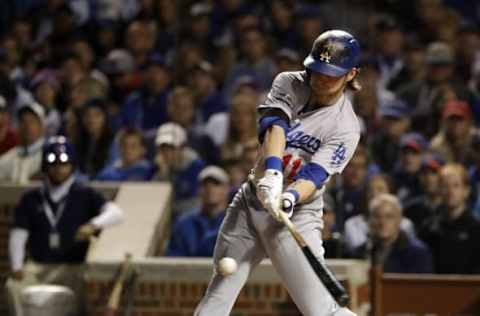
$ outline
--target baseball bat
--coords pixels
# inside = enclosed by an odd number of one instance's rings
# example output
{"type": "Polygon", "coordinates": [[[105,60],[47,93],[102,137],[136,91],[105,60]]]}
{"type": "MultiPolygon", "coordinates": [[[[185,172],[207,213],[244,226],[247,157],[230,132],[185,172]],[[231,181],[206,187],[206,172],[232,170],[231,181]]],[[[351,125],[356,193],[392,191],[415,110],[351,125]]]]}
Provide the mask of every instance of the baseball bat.
{"type": "Polygon", "coordinates": [[[119,274],[115,282],[107,303],[107,308],[103,316],[118,316],[118,310],[120,305],[124,284],[130,271],[131,261],[131,254],[126,254],[125,258],[121,265],[119,274]]]}
{"type": "Polygon", "coordinates": [[[349,305],[349,297],[345,289],[326,266],[322,262],[317,259],[303,237],[297,230],[291,220],[289,219],[287,214],[281,210],[278,211],[281,219],[296,242],[301,249],[311,267],[320,280],[337,303],[342,307],[349,305]]]}

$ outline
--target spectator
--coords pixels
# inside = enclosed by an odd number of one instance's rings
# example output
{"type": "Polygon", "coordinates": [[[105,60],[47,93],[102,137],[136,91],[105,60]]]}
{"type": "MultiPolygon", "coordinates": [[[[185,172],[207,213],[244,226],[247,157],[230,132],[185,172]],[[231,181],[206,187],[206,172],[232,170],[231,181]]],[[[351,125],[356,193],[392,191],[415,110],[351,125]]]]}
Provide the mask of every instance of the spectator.
{"type": "Polygon", "coordinates": [[[457,60],[456,67],[456,72],[461,76],[464,83],[467,84],[471,81],[476,73],[478,73],[480,64],[480,55],[479,51],[480,47],[480,32],[478,28],[475,24],[466,22],[462,25],[457,34],[455,43],[457,60]]]}
{"type": "Polygon", "coordinates": [[[445,20],[445,9],[442,1],[433,0],[422,0],[416,2],[414,10],[416,17],[418,17],[417,28],[416,32],[418,33],[423,42],[430,42],[438,40],[438,31],[445,20]]]}
{"type": "Polygon", "coordinates": [[[110,149],[113,140],[113,136],[109,126],[105,100],[99,99],[93,99],[85,104],[81,110],[80,133],[79,137],[75,143],[75,147],[78,153],[78,162],[79,170],[90,178],[94,178],[105,166],[108,162],[110,157],[110,149]]]}
{"type": "Polygon", "coordinates": [[[473,163],[472,142],[473,136],[476,132],[472,123],[472,114],[469,106],[466,102],[455,100],[453,100],[446,103],[442,113],[442,129],[431,141],[430,149],[445,161],[461,163],[469,166],[473,163]]]}
{"type": "Polygon", "coordinates": [[[137,67],[143,66],[149,63],[151,63],[150,56],[153,52],[155,47],[155,40],[157,29],[155,24],[153,21],[135,20],[130,23],[125,34],[125,45],[127,49],[133,54],[137,67]]]}
{"type": "Polygon", "coordinates": [[[202,124],[205,124],[211,116],[217,113],[226,112],[228,109],[223,93],[218,88],[218,84],[213,73],[213,68],[211,64],[205,61],[203,61],[195,66],[191,72],[191,76],[192,80],[191,85],[195,92],[196,96],[197,107],[200,115],[199,120],[202,124]]]}
{"type": "Polygon", "coordinates": [[[107,87],[103,83],[96,79],[89,77],[85,77],[72,86],[69,97],[70,104],[68,106],[66,110],[72,110],[79,109],[83,106],[89,101],[95,99],[103,99],[107,97],[107,87]]]}
{"type": "Polygon", "coordinates": [[[0,157],[0,180],[18,183],[26,183],[31,179],[39,175],[41,164],[42,147],[44,143],[44,129],[45,113],[43,107],[37,103],[30,103],[19,109],[17,114],[19,123],[19,133],[20,143],[8,151],[0,157]]]}
{"type": "Polygon", "coordinates": [[[353,95],[356,115],[360,117],[363,128],[362,132],[367,139],[371,139],[378,131],[380,122],[378,112],[380,105],[384,104],[391,100],[395,99],[395,96],[390,92],[379,86],[380,70],[379,65],[374,59],[370,58],[363,61],[361,65],[362,70],[359,75],[360,80],[362,83],[362,89],[353,95]]]}
{"type": "Polygon", "coordinates": [[[59,284],[72,288],[77,296],[77,312],[83,308],[83,265],[91,237],[103,229],[119,223],[123,217],[123,212],[114,202],[107,202],[101,194],[90,188],[84,186],[75,181],[74,174],[76,160],[72,145],[63,137],[53,137],[48,140],[42,155],[43,185],[24,194],[14,211],[13,227],[10,232],[9,248],[11,275],[6,285],[8,294],[11,315],[23,315],[20,300],[21,290],[27,286],[37,284],[59,284]],[[24,264],[27,241],[29,245],[30,256],[24,264]]]}
{"type": "Polygon", "coordinates": [[[237,78],[246,75],[252,75],[258,83],[261,91],[266,91],[271,84],[275,73],[275,66],[273,61],[268,54],[268,45],[266,35],[261,30],[254,28],[250,28],[243,31],[241,35],[241,51],[245,58],[234,66],[227,77],[224,90],[227,96],[232,96],[233,84],[237,78]]]}
{"type": "Polygon", "coordinates": [[[440,171],[442,193],[443,199],[442,205],[438,211],[426,221],[419,235],[431,248],[434,258],[435,272],[445,274],[476,274],[480,273],[480,243],[478,243],[480,236],[480,223],[473,215],[468,205],[468,201],[470,192],[470,184],[467,170],[461,165],[453,163],[447,163],[440,171]]]}
{"type": "Polygon", "coordinates": [[[105,181],[148,181],[152,177],[153,171],[153,165],[145,158],[146,154],[146,142],[140,130],[130,130],[128,129],[121,132],[119,140],[120,146],[120,158],[109,164],[100,172],[96,178],[96,180],[105,181]]]}
{"type": "Polygon", "coordinates": [[[321,16],[321,8],[317,5],[313,4],[298,5],[295,10],[296,24],[297,40],[294,47],[298,50],[301,56],[307,56],[310,52],[313,43],[317,36],[321,33],[324,28],[324,17],[321,16]]]}
{"type": "Polygon", "coordinates": [[[80,38],[75,40],[72,44],[72,49],[74,53],[78,56],[83,68],[87,73],[89,77],[97,80],[108,87],[108,81],[104,74],[99,71],[100,70],[95,69],[95,64],[96,57],[94,52],[89,42],[86,38],[80,38]]]}
{"type": "Polygon", "coordinates": [[[96,38],[94,38],[94,46],[97,56],[106,56],[110,52],[117,47],[120,36],[122,34],[119,23],[113,20],[107,19],[101,19],[96,21],[96,32],[92,35],[96,38]]]}
{"type": "Polygon", "coordinates": [[[393,173],[393,179],[395,179],[396,195],[402,202],[402,203],[408,199],[413,198],[419,195],[421,191],[419,176],[422,162],[422,156],[427,146],[427,142],[421,134],[417,133],[407,133],[402,136],[400,140],[400,152],[395,169],[393,173]]]}
{"type": "Polygon", "coordinates": [[[233,38],[236,42],[241,41],[242,34],[249,29],[253,28],[258,30],[261,26],[261,21],[259,13],[259,7],[254,5],[246,5],[241,8],[234,13],[231,18],[230,24],[232,27],[231,29],[233,38]]]}
{"type": "Polygon", "coordinates": [[[404,233],[401,229],[400,225],[402,218],[402,207],[399,201],[394,195],[388,194],[380,194],[369,203],[370,223],[370,240],[361,246],[353,250],[353,257],[358,258],[370,258],[377,264],[382,264],[384,272],[397,273],[431,273],[433,269],[431,252],[423,242],[404,233]]]}
{"type": "Polygon", "coordinates": [[[295,50],[288,48],[282,48],[277,51],[275,55],[275,60],[276,70],[275,77],[279,72],[294,71],[302,71],[302,66],[300,60],[299,54],[295,50]]]}
{"type": "Polygon", "coordinates": [[[445,102],[452,99],[460,99],[469,101],[472,97],[464,86],[458,84],[454,77],[455,61],[454,53],[450,46],[445,43],[437,42],[429,45],[426,52],[426,61],[427,65],[426,76],[424,80],[417,82],[413,82],[397,91],[399,97],[405,101],[412,110],[412,129],[422,133],[426,136],[430,137],[438,131],[438,123],[440,120],[442,107],[445,102]]]}
{"type": "Polygon", "coordinates": [[[255,165],[258,153],[259,147],[258,139],[252,139],[244,144],[243,145],[242,152],[238,159],[222,160],[222,164],[230,176],[231,182],[230,196],[233,198],[235,194],[243,183],[247,180],[250,173],[252,169],[255,165]]]}
{"type": "Polygon", "coordinates": [[[275,0],[271,2],[269,15],[270,19],[270,32],[275,41],[279,47],[287,47],[294,48],[297,35],[294,22],[295,14],[294,2],[287,0],[275,0]]]}
{"type": "Polygon", "coordinates": [[[234,81],[232,87],[232,95],[234,96],[238,94],[248,94],[250,95],[255,96],[260,99],[258,100],[263,100],[265,99],[264,94],[265,96],[265,92],[260,91],[260,87],[257,81],[254,77],[249,75],[244,75],[246,76],[241,76],[234,81]]]}
{"type": "Polygon", "coordinates": [[[85,69],[84,65],[81,60],[80,56],[72,52],[68,52],[63,58],[60,71],[60,77],[65,89],[69,91],[77,84],[83,79],[88,77],[87,69],[85,69]]]}
{"type": "Polygon", "coordinates": [[[197,123],[195,99],[193,91],[189,88],[181,86],[177,86],[170,94],[167,101],[167,113],[168,115],[167,120],[176,123],[180,125],[189,132],[189,136],[193,136],[193,134],[199,134],[199,131],[196,130],[196,127],[201,128],[200,122],[197,123]]]}
{"type": "MultiPolygon", "coordinates": [[[[348,218],[345,223],[344,235],[347,249],[350,251],[358,247],[367,242],[369,231],[369,218],[368,203],[381,194],[391,194],[393,191],[393,185],[391,179],[385,174],[375,174],[369,178],[367,187],[363,196],[360,207],[362,208],[360,214],[348,218]]],[[[414,237],[415,235],[414,227],[411,221],[403,216],[400,224],[401,230],[408,235],[414,237]]]]}
{"type": "Polygon", "coordinates": [[[393,18],[385,16],[385,17],[379,19],[375,26],[377,34],[376,39],[377,39],[376,54],[375,58],[380,68],[380,73],[379,86],[385,89],[393,77],[399,73],[403,65],[402,55],[403,51],[404,38],[404,34],[401,29],[401,28],[393,18]]]}
{"type": "Polygon", "coordinates": [[[27,52],[32,46],[33,41],[33,37],[32,22],[24,18],[17,18],[14,22],[12,26],[12,35],[16,40],[19,46],[22,51],[27,52]]]}
{"type": "Polygon", "coordinates": [[[212,162],[218,162],[220,154],[218,149],[210,138],[204,134],[204,125],[201,117],[202,115],[196,106],[193,91],[187,87],[177,86],[169,96],[167,107],[169,121],[181,125],[187,132],[188,145],[190,146],[207,161],[212,162]]]}
{"type": "Polygon", "coordinates": [[[380,168],[384,172],[388,173],[393,171],[395,162],[399,154],[399,144],[401,136],[409,130],[410,126],[409,109],[405,103],[398,99],[393,99],[390,103],[382,104],[379,110],[380,117],[380,129],[378,133],[372,137],[371,149],[373,158],[375,162],[380,168]]]}
{"type": "Polygon", "coordinates": [[[186,257],[199,256],[212,257],[216,238],[227,207],[229,188],[229,178],[226,172],[221,168],[214,166],[208,166],[200,172],[198,179],[200,188],[199,192],[201,203],[199,208],[180,217],[172,230],[171,237],[166,254],[168,256],[182,256],[186,257]]]}
{"type": "Polygon", "coordinates": [[[149,57],[145,70],[144,87],[132,93],[127,99],[122,108],[122,120],[125,127],[135,127],[143,130],[148,139],[153,139],[157,127],[167,121],[167,100],[170,89],[170,71],[162,56],[156,54],[149,57]]]}
{"type": "Polygon", "coordinates": [[[184,211],[191,209],[197,205],[197,201],[198,185],[197,181],[198,175],[203,168],[205,164],[204,162],[193,149],[187,146],[187,135],[185,130],[179,124],[169,122],[161,125],[158,129],[155,141],[156,148],[155,159],[157,170],[154,176],[154,180],[171,181],[175,191],[174,202],[171,206],[175,216],[184,211]]]}
{"type": "Polygon", "coordinates": [[[344,240],[342,234],[338,231],[336,223],[336,214],[334,205],[334,201],[330,195],[324,195],[324,202],[323,213],[322,217],[324,224],[321,232],[322,236],[322,241],[325,252],[325,258],[343,258],[345,254],[345,245],[344,240]]]}
{"type": "Polygon", "coordinates": [[[114,49],[109,52],[105,59],[100,64],[100,70],[108,76],[111,89],[110,90],[110,95],[113,100],[117,102],[122,102],[133,91],[141,87],[141,72],[137,70],[133,56],[125,49],[114,49]]]}
{"type": "Polygon", "coordinates": [[[198,3],[194,3],[190,8],[189,12],[190,16],[190,20],[186,23],[186,28],[183,34],[185,38],[188,38],[202,46],[202,50],[208,52],[215,52],[212,29],[211,28],[211,19],[212,7],[209,3],[205,2],[200,2],[198,3]]]}
{"type": "Polygon", "coordinates": [[[387,85],[387,89],[395,92],[403,89],[404,86],[420,82],[424,79],[426,70],[425,57],[425,47],[416,39],[412,39],[405,44],[404,62],[402,66],[398,72],[394,74],[387,85]]]}
{"type": "Polygon", "coordinates": [[[44,107],[46,114],[45,124],[46,130],[46,135],[51,136],[56,135],[60,129],[61,121],[61,117],[59,112],[57,109],[57,101],[60,88],[60,84],[57,79],[55,73],[51,70],[42,70],[35,75],[31,82],[31,87],[34,92],[35,100],[44,107]]]}
{"type": "Polygon", "coordinates": [[[368,169],[368,158],[366,150],[362,145],[359,145],[349,163],[345,168],[340,181],[331,191],[331,194],[334,200],[335,205],[337,229],[343,232],[345,221],[351,217],[360,214],[362,211],[362,197],[367,183],[368,169]]]}
{"type": "Polygon", "coordinates": [[[7,109],[7,105],[6,101],[4,97],[0,95],[0,157],[5,153],[14,147],[19,143],[18,133],[13,129],[11,122],[10,115],[7,109]]]}
{"type": "Polygon", "coordinates": [[[256,127],[256,107],[258,100],[255,95],[241,93],[234,96],[231,101],[230,113],[220,113],[211,117],[205,128],[207,135],[213,140],[214,144],[221,148],[221,160],[237,159],[241,157],[243,146],[251,140],[257,138],[256,127]]]}
{"type": "MultiPolygon", "coordinates": [[[[189,81],[189,72],[200,63],[208,57],[206,53],[200,44],[196,42],[192,42],[191,40],[183,39],[176,45],[175,50],[172,54],[172,58],[174,62],[174,67],[172,67],[174,70],[174,82],[181,85],[186,85],[189,81]]],[[[219,60],[220,65],[226,61],[219,60]]],[[[219,65],[216,63],[216,67],[218,70],[219,65]]]]}
{"type": "Polygon", "coordinates": [[[217,39],[221,38],[223,36],[230,31],[229,27],[230,22],[230,18],[236,14],[240,11],[246,8],[248,9],[249,3],[245,0],[239,0],[237,1],[224,1],[216,2],[212,12],[212,25],[214,34],[217,39]]]}
{"type": "Polygon", "coordinates": [[[20,85],[25,78],[24,72],[21,66],[22,56],[23,58],[23,52],[20,45],[13,36],[6,36],[1,42],[0,48],[4,50],[4,63],[6,67],[6,72],[11,80],[20,85]]]}
{"type": "Polygon", "coordinates": [[[442,201],[442,197],[440,183],[440,177],[439,172],[442,166],[442,161],[433,156],[427,156],[423,158],[419,176],[420,186],[419,195],[405,201],[404,204],[405,216],[411,220],[415,226],[417,232],[421,229],[426,219],[434,215],[442,201]]]}
{"type": "Polygon", "coordinates": [[[159,52],[165,55],[169,54],[171,49],[175,46],[176,42],[180,29],[180,21],[179,6],[174,2],[167,0],[159,0],[155,2],[156,6],[156,11],[157,17],[155,20],[158,26],[159,30],[155,30],[155,34],[154,41],[156,41],[156,47],[159,52]]]}
{"type": "Polygon", "coordinates": [[[239,94],[233,97],[229,116],[227,137],[221,147],[221,154],[222,160],[240,158],[244,145],[250,141],[257,139],[256,116],[256,110],[255,110],[257,99],[253,96],[239,94]]]}
{"type": "Polygon", "coordinates": [[[90,18],[102,21],[128,21],[134,17],[139,13],[140,8],[139,8],[141,1],[131,0],[103,0],[98,4],[102,4],[95,6],[95,14],[90,18]]]}
{"type": "Polygon", "coordinates": [[[376,174],[369,178],[366,190],[365,190],[359,206],[361,209],[361,213],[347,219],[344,224],[344,235],[347,249],[350,251],[360,246],[366,242],[368,237],[368,222],[369,218],[368,207],[368,202],[372,200],[374,197],[384,193],[392,193],[392,184],[389,178],[384,174],[376,174]]]}

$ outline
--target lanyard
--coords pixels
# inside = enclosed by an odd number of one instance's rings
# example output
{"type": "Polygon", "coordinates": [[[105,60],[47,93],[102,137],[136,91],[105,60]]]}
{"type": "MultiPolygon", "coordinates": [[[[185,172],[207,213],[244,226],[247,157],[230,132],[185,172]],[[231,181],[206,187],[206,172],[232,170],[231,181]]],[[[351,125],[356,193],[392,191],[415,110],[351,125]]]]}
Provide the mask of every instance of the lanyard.
{"type": "Polygon", "coordinates": [[[52,209],[46,198],[44,198],[43,201],[43,206],[45,214],[50,224],[52,229],[56,231],[56,229],[57,225],[61,218],[64,212],[66,204],[66,198],[61,201],[58,206],[58,208],[56,214],[54,214],[52,209]]]}

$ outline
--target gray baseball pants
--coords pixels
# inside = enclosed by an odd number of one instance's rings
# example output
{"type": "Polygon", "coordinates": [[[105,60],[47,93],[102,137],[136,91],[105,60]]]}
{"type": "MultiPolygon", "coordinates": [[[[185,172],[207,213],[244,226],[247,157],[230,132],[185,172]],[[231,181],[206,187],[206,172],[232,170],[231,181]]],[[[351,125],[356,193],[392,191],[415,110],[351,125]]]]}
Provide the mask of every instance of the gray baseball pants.
{"type": "MultiPolygon", "coordinates": [[[[326,316],[335,315],[339,307],[327,291],[316,275],[293,238],[283,224],[276,221],[261,205],[256,197],[253,186],[247,182],[238,191],[228,209],[217,239],[214,254],[214,266],[224,257],[232,257],[238,262],[238,270],[230,276],[223,276],[214,270],[213,275],[205,295],[197,307],[194,316],[228,316],[240,291],[254,268],[264,257],[268,256],[293,300],[304,316],[326,316]]],[[[323,224],[322,219],[322,212],[315,210],[298,209],[293,213],[292,221],[319,259],[324,260],[324,253],[320,230],[323,224]]]]}

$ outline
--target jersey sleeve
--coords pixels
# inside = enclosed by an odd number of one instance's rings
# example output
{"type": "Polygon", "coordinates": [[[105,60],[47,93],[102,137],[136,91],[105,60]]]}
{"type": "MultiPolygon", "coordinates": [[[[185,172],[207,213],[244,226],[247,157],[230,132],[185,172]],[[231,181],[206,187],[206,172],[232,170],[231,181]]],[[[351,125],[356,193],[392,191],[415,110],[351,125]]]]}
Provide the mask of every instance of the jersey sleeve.
{"type": "Polygon", "coordinates": [[[291,120],[294,115],[298,102],[296,94],[294,90],[294,84],[295,78],[287,73],[281,73],[277,75],[272,84],[272,86],[267,96],[265,101],[257,107],[257,110],[260,111],[273,108],[281,109],[288,117],[291,120]]]}
{"type": "Polygon", "coordinates": [[[360,136],[359,132],[348,132],[335,135],[326,142],[320,145],[320,147],[316,153],[312,157],[311,162],[315,163],[323,167],[329,175],[332,175],[341,173],[353,155],[359,142],[360,136]]]}

